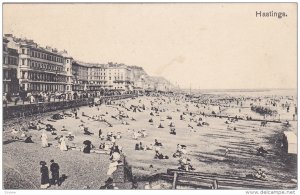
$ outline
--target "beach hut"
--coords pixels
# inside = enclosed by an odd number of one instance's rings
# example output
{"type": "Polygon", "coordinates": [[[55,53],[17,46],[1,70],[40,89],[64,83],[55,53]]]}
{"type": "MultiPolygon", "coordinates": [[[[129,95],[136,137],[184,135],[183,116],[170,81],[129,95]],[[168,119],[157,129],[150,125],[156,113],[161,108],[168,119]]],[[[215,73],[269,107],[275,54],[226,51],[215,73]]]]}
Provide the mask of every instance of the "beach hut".
{"type": "Polygon", "coordinates": [[[292,154],[297,154],[297,137],[295,133],[291,131],[286,131],[284,132],[283,147],[286,149],[287,153],[292,154]]]}

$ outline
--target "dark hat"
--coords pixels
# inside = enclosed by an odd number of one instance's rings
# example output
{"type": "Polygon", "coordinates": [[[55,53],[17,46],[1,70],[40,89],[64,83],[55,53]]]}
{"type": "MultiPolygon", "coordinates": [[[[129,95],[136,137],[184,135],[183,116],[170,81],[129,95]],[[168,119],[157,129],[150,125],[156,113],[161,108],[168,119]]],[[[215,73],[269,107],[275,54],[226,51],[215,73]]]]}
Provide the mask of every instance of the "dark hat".
{"type": "Polygon", "coordinates": [[[46,165],[46,162],[44,161],[40,161],[40,165],[46,165]]]}
{"type": "Polygon", "coordinates": [[[50,160],[51,163],[55,161],[54,160],[50,160]]]}

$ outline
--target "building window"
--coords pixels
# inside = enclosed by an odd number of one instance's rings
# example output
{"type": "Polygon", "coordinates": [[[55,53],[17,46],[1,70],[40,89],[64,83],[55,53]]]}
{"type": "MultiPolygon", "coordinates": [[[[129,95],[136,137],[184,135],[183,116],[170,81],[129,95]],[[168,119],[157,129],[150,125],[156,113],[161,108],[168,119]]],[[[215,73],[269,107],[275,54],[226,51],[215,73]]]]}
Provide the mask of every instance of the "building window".
{"type": "Polygon", "coordinates": [[[22,59],[22,65],[25,65],[25,59],[22,59]]]}
{"type": "Polygon", "coordinates": [[[25,54],[25,49],[22,49],[22,54],[25,54]]]}

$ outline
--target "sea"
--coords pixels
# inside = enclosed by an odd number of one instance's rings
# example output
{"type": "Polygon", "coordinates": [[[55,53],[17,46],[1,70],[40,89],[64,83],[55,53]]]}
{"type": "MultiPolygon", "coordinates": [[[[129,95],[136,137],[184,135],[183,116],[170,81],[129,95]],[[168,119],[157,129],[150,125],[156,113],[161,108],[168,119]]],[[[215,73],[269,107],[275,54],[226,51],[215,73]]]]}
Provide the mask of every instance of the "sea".
{"type": "Polygon", "coordinates": [[[221,95],[235,96],[233,97],[240,96],[254,97],[271,96],[287,96],[297,99],[297,93],[298,93],[297,89],[193,89],[191,90],[187,89],[183,92],[200,95],[201,94],[221,95]]]}

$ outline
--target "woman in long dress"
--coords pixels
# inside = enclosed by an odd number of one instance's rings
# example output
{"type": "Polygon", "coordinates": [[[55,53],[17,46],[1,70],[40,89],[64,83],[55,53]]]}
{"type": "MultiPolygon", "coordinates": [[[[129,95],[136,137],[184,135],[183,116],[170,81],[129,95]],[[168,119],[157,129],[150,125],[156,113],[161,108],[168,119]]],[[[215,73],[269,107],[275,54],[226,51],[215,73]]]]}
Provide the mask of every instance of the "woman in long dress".
{"type": "Polygon", "coordinates": [[[42,147],[44,148],[49,146],[48,143],[47,139],[48,139],[47,135],[46,134],[44,130],[41,136],[42,143],[42,147]]]}
{"type": "Polygon", "coordinates": [[[60,150],[63,151],[67,151],[68,150],[66,144],[65,138],[62,136],[60,139],[60,150]]]}
{"type": "Polygon", "coordinates": [[[41,167],[40,169],[41,177],[41,188],[44,189],[48,188],[50,186],[49,181],[49,171],[45,161],[41,161],[40,163],[41,167]]]}

